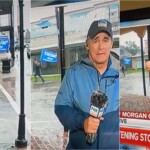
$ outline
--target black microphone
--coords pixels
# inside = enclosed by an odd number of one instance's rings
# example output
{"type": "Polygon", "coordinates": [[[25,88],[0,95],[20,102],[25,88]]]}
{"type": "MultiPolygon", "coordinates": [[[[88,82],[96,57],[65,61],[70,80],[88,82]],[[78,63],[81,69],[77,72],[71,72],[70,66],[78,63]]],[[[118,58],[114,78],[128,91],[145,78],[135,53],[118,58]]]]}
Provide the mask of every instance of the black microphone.
{"type": "MultiPolygon", "coordinates": [[[[91,96],[91,103],[90,112],[89,112],[92,117],[98,118],[103,115],[103,113],[107,105],[107,102],[108,98],[105,93],[104,93],[100,91],[95,91],[97,92],[93,92],[93,94],[91,96]]],[[[94,142],[97,136],[97,133],[93,134],[95,133],[91,134],[92,133],[86,135],[86,141],[91,144],[94,142]]]]}

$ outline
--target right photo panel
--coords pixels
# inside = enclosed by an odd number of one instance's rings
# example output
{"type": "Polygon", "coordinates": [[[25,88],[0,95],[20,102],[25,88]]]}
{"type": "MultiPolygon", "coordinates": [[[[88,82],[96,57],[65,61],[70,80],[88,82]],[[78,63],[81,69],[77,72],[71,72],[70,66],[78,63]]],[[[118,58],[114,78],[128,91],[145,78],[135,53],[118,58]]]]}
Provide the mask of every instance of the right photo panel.
{"type": "Polygon", "coordinates": [[[138,149],[146,150],[150,149],[150,14],[150,1],[125,1],[121,0],[120,3],[120,149],[138,149]]]}

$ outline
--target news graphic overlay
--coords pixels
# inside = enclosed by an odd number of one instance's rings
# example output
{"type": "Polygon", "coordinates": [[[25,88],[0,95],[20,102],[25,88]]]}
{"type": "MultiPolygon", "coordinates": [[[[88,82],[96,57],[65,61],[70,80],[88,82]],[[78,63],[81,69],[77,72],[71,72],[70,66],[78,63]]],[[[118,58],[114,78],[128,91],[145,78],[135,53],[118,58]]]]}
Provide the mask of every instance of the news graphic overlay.
{"type": "MultiPolygon", "coordinates": [[[[93,94],[91,96],[91,105],[89,113],[92,117],[98,118],[103,115],[103,113],[105,109],[107,106],[108,97],[107,97],[105,93],[103,93],[100,91],[95,91],[97,92],[93,92],[93,94]]],[[[87,134],[86,137],[86,141],[91,144],[94,142],[97,136],[96,132],[95,134],[87,134]]]]}
{"type": "Polygon", "coordinates": [[[131,94],[125,95],[127,94],[122,94],[120,101],[120,143],[122,144],[135,146],[138,149],[142,148],[144,150],[149,150],[150,148],[150,97],[148,96],[137,95],[131,94]]]}

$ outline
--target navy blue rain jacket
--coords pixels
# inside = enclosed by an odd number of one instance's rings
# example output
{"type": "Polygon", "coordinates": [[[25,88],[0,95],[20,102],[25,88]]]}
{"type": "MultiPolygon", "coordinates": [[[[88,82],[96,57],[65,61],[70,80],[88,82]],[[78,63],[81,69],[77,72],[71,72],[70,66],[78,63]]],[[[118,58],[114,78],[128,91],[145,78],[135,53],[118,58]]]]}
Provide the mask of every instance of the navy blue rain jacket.
{"type": "Polygon", "coordinates": [[[88,58],[83,61],[81,61],[69,68],[63,80],[57,96],[55,102],[55,112],[58,118],[64,127],[70,130],[69,142],[67,148],[68,149],[119,149],[119,83],[118,62],[112,57],[110,57],[108,63],[106,71],[102,75],[98,72],[92,63],[88,58]],[[97,137],[93,144],[86,143],[86,134],[84,131],[83,127],[85,119],[89,116],[89,112],[91,104],[90,103],[90,99],[93,92],[97,90],[99,84],[100,90],[108,96],[108,105],[103,116],[105,121],[101,121],[97,133],[97,137]],[[99,78],[99,82],[98,81],[99,78]]]}

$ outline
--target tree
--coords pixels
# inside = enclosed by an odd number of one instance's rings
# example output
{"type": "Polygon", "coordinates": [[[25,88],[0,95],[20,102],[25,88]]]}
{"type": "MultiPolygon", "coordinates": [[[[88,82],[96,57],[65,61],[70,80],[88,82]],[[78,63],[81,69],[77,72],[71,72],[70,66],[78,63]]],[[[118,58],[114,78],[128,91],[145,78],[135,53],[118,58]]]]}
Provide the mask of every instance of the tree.
{"type": "Polygon", "coordinates": [[[134,41],[126,41],[125,44],[124,49],[125,47],[126,52],[127,50],[132,56],[133,54],[133,56],[137,54],[139,50],[139,48],[135,43],[134,41]]]}

